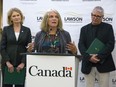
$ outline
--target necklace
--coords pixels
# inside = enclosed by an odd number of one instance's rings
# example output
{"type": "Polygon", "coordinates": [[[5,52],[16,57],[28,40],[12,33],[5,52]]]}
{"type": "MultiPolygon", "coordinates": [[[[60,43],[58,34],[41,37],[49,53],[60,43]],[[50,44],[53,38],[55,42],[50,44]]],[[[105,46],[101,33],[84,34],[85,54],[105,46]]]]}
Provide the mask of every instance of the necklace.
{"type": "Polygon", "coordinates": [[[49,43],[50,41],[50,46],[51,48],[55,48],[57,44],[59,41],[57,34],[55,35],[48,35],[49,43]]]}

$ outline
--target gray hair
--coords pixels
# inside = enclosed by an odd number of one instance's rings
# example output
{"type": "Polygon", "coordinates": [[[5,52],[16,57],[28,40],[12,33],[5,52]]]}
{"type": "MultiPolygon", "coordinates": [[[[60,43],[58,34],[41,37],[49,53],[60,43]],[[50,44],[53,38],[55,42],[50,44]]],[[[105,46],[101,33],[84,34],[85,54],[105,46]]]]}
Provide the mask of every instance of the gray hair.
{"type": "Polygon", "coordinates": [[[93,11],[97,11],[101,13],[103,16],[104,14],[104,9],[100,6],[96,6],[93,10],[93,11]]]}

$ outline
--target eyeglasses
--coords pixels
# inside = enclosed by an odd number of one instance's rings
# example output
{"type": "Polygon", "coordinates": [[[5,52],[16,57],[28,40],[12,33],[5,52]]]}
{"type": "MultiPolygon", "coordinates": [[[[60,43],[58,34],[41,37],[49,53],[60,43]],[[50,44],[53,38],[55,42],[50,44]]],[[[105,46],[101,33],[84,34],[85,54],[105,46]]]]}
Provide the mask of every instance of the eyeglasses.
{"type": "Polygon", "coordinates": [[[103,16],[96,15],[92,13],[91,12],[91,16],[93,16],[97,18],[102,18],[103,16]]]}

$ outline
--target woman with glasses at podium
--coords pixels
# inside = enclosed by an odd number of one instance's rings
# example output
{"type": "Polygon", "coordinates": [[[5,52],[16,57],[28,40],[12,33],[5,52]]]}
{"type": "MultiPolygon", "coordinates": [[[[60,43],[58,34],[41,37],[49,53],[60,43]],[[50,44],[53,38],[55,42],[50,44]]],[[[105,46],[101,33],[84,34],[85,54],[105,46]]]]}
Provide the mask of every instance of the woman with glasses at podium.
{"type": "Polygon", "coordinates": [[[29,43],[28,46],[28,50],[30,53],[33,49],[33,47],[36,52],[45,53],[70,53],[76,55],[77,53],[77,49],[73,41],[73,44],[71,41],[71,37],[69,33],[70,32],[65,31],[62,26],[63,26],[60,14],[59,15],[58,11],[54,10],[50,9],[52,10],[47,11],[45,14],[41,23],[41,31],[38,32],[35,37],[34,46],[33,43],[29,43]]]}
{"type": "MultiPolygon", "coordinates": [[[[25,26],[23,26],[23,20],[24,20],[24,17],[20,9],[17,8],[11,8],[8,13],[7,20],[8,20],[8,26],[6,26],[3,28],[3,32],[2,32],[2,40],[1,40],[1,56],[2,56],[2,75],[3,75],[3,86],[2,87],[24,87],[24,84],[25,82],[21,80],[22,83],[19,83],[19,80],[15,79],[13,80],[14,77],[15,77],[13,73],[15,72],[16,69],[16,72],[19,72],[19,74],[18,75],[21,73],[21,71],[24,69],[25,66],[26,58],[24,55],[20,55],[20,53],[24,53],[27,52],[27,48],[26,47],[27,47],[28,43],[30,43],[31,42],[31,32],[29,28],[25,26]],[[6,74],[5,75],[6,71],[10,73],[12,73],[11,75],[12,77],[11,78],[7,79],[7,81],[4,80],[9,76],[6,76],[6,74]],[[15,81],[18,82],[15,84],[15,81]],[[13,80],[14,82],[12,83],[12,80],[13,80]],[[13,83],[15,86],[13,86],[13,83]],[[12,80],[10,80],[12,78],[12,80]],[[12,75],[13,74],[13,76],[12,75]],[[7,70],[6,69],[7,69],[7,70]],[[6,71],[5,71],[6,70],[6,71]],[[11,82],[11,83],[10,83],[11,82]]],[[[24,75],[23,75],[24,77],[20,77],[20,76],[18,76],[19,78],[24,78],[25,79],[25,72],[24,75]]],[[[8,74],[7,74],[8,75],[8,74]]]]}

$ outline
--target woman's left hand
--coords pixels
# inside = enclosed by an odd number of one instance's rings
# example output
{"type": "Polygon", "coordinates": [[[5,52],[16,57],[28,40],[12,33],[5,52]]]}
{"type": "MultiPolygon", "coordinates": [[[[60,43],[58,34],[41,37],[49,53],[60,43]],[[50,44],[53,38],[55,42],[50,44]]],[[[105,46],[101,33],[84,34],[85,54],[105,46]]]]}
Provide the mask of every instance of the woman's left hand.
{"type": "Polygon", "coordinates": [[[71,43],[67,44],[67,50],[68,48],[70,52],[71,51],[74,55],[75,54],[77,53],[77,49],[74,42],[73,43],[69,42],[71,43]]]}
{"type": "Polygon", "coordinates": [[[17,69],[17,72],[21,72],[19,71],[24,68],[25,64],[23,63],[21,63],[21,65],[20,63],[16,69],[17,69]]]}

